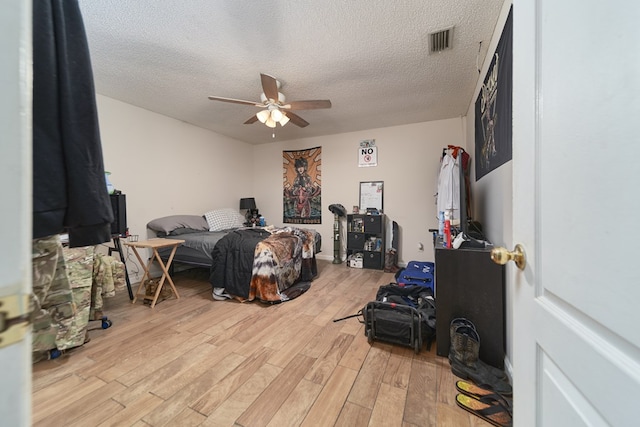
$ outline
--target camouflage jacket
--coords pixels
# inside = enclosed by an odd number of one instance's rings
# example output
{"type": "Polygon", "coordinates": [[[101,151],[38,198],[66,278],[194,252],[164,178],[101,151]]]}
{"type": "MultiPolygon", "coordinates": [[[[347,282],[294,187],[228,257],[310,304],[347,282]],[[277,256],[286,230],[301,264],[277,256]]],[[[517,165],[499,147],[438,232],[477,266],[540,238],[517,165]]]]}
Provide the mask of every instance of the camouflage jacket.
{"type": "Polygon", "coordinates": [[[126,284],[124,264],[120,261],[111,256],[96,253],[94,258],[93,267],[93,273],[91,319],[99,319],[103,306],[103,298],[114,297],[116,290],[123,290],[126,284]]]}

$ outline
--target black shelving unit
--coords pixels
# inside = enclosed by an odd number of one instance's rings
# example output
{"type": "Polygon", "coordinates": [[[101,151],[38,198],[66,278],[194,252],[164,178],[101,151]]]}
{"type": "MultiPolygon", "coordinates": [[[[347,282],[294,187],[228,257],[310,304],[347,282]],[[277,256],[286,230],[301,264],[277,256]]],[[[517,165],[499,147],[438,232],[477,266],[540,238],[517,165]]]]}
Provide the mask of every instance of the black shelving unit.
{"type": "Polygon", "coordinates": [[[347,217],[347,257],[358,254],[362,254],[363,262],[363,268],[374,269],[384,269],[384,255],[386,246],[385,227],[385,214],[375,215],[349,214],[347,217]]]}

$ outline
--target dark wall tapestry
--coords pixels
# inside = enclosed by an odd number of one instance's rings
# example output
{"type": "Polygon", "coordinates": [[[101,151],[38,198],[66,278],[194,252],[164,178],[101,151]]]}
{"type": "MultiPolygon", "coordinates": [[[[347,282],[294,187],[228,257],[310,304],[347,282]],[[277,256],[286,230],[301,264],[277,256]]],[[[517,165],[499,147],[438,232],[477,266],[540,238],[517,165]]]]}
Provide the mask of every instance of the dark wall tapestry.
{"type": "Polygon", "coordinates": [[[321,146],[305,150],[291,151],[283,151],[283,222],[297,224],[321,224],[321,146]]]}
{"type": "Polygon", "coordinates": [[[476,167],[476,181],[512,158],[512,41],[513,29],[511,8],[506,22],[486,77],[482,86],[475,105],[475,145],[476,167]]]}

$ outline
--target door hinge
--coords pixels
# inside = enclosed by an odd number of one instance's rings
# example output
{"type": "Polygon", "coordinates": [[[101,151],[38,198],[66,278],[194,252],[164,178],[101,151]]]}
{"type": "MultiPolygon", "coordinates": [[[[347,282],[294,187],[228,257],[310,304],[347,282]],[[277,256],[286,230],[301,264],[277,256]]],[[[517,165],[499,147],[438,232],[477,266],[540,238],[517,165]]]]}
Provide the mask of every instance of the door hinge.
{"type": "Polygon", "coordinates": [[[0,349],[24,339],[30,324],[30,302],[29,295],[10,295],[8,296],[0,297],[0,349]]]}

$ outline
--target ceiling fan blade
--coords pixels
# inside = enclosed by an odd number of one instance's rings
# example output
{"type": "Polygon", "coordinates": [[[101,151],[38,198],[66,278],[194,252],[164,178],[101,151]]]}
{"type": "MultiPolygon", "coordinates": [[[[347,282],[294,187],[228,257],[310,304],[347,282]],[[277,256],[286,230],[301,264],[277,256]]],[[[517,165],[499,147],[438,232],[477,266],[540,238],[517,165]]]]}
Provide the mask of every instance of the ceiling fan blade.
{"type": "Polygon", "coordinates": [[[285,109],[296,110],[303,110],[318,109],[331,108],[332,105],[330,100],[306,100],[302,101],[293,101],[286,104],[281,107],[285,109]]]}
{"type": "Polygon", "coordinates": [[[269,75],[263,74],[261,72],[261,80],[263,91],[267,99],[272,99],[277,102],[279,98],[278,91],[277,82],[275,78],[269,75]]]}
{"type": "Polygon", "coordinates": [[[255,114],[248,119],[243,123],[246,124],[250,124],[254,123],[259,120],[255,114]]]}
{"type": "Polygon", "coordinates": [[[258,107],[264,107],[264,105],[263,104],[252,101],[241,100],[237,99],[228,98],[215,96],[209,96],[208,99],[218,101],[241,104],[246,105],[250,105],[258,107]]]}
{"type": "Polygon", "coordinates": [[[293,124],[302,128],[308,126],[309,124],[308,122],[296,114],[290,111],[283,112],[290,120],[293,124]]]}

